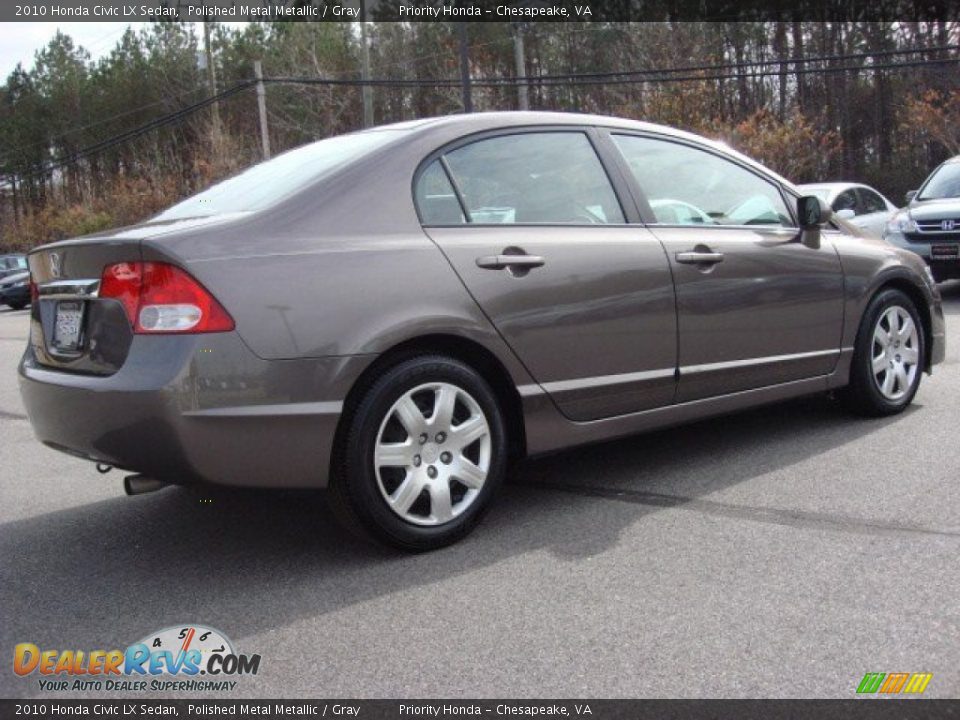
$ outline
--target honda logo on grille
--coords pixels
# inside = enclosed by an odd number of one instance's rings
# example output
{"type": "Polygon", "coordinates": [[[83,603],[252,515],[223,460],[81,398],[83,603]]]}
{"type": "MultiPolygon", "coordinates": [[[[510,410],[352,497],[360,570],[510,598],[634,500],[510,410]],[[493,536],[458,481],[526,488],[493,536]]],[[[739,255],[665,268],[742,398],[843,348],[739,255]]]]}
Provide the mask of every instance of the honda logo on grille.
{"type": "Polygon", "coordinates": [[[941,229],[944,231],[951,231],[955,229],[956,224],[955,220],[950,219],[948,220],[943,220],[941,223],[941,229]]]}

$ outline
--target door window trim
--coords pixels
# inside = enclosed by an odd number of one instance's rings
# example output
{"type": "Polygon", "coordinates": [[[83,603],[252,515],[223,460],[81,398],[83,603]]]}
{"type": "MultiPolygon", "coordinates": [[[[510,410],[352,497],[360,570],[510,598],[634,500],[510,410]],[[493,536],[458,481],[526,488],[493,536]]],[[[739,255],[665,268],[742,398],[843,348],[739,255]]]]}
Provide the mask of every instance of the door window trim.
{"type": "Polygon", "coordinates": [[[418,219],[422,228],[511,228],[524,227],[605,228],[628,227],[639,224],[631,219],[638,219],[635,212],[629,212],[632,206],[625,201],[629,198],[633,202],[631,195],[623,196],[627,189],[624,184],[624,179],[615,176],[599,146],[597,129],[589,125],[533,125],[517,127],[506,127],[469,134],[449,142],[425,156],[414,172],[411,188],[411,196],[418,219]],[[624,222],[595,224],[558,222],[508,223],[470,223],[470,215],[459,186],[446,160],[446,155],[462,147],[492,138],[525,134],[555,134],[560,132],[581,134],[585,136],[602,169],[620,209],[624,222]],[[435,161],[439,161],[454,191],[465,219],[464,223],[424,223],[417,197],[417,187],[421,177],[435,161]]]}

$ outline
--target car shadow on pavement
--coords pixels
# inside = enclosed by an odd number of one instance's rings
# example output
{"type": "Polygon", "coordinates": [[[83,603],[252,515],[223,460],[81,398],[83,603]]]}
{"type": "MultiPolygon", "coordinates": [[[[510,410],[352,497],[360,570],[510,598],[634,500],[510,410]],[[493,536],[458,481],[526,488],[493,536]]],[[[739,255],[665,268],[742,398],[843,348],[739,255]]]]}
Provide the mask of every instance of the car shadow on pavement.
{"type": "Polygon", "coordinates": [[[903,419],[905,415],[877,420],[852,419],[826,397],[815,397],[528,461],[516,469],[497,503],[472,536],[452,547],[424,555],[403,555],[354,540],[338,527],[319,493],[248,491],[199,492],[175,487],[132,498],[120,497],[0,525],[0,600],[6,616],[0,648],[28,640],[58,647],[88,647],[90,642],[130,643],[150,629],[185,622],[203,622],[243,637],[414,587],[422,587],[528,553],[551,552],[559,563],[599,554],[618,542],[622,532],[667,507],[688,507],[697,512],[739,515],[751,520],[867,533],[923,530],[765,508],[749,508],[708,500],[706,496],[829,451],[903,419]]]}

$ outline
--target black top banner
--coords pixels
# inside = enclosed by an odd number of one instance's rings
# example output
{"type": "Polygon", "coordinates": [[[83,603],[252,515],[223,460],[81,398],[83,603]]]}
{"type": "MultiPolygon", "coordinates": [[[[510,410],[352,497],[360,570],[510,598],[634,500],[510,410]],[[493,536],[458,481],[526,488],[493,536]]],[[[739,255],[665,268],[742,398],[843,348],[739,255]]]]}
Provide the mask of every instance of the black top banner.
{"type": "Polygon", "coordinates": [[[345,22],[355,21],[453,22],[610,22],[665,21],[945,21],[960,19],[960,0],[510,0],[248,0],[39,0],[33,3],[0,3],[0,21],[93,21],[97,22],[176,21],[345,22]]]}

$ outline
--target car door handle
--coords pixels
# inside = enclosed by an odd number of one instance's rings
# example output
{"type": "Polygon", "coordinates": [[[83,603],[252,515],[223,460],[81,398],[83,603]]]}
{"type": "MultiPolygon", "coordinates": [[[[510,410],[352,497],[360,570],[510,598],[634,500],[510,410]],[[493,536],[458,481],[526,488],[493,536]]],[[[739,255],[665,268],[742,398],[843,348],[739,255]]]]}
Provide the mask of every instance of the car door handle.
{"type": "Polygon", "coordinates": [[[494,269],[498,270],[512,267],[528,269],[545,265],[545,260],[542,256],[532,255],[523,255],[501,254],[499,255],[483,256],[476,259],[476,263],[478,267],[486,269],[494,269]]]}
{"type": "Polygon", "coordinates": [[[723,253],[717,252],[693,251],[677,252],[675,258],[678,263],[687,264],[715,264],[723,261],[724,257],[723,253]]]}

